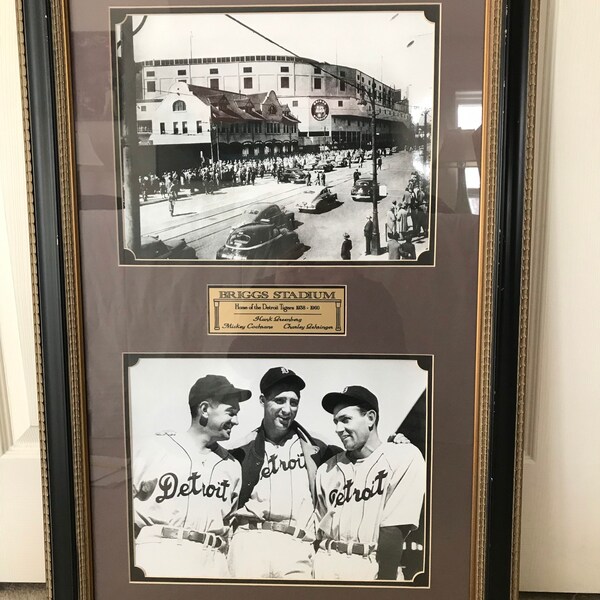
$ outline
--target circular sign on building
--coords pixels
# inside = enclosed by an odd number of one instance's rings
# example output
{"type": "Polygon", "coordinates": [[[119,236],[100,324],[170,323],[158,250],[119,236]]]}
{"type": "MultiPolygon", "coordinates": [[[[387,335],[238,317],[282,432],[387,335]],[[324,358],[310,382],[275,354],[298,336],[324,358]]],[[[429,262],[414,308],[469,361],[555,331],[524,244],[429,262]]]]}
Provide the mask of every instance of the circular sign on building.
{"type": "Polygon", "coordinates": [[[318,121],[323,121],[328,117],[329,113],[329,107],[326,101],[322,99],[319,99],[314,101],[311,107],[311,113],[314,119],[318,121]]]}

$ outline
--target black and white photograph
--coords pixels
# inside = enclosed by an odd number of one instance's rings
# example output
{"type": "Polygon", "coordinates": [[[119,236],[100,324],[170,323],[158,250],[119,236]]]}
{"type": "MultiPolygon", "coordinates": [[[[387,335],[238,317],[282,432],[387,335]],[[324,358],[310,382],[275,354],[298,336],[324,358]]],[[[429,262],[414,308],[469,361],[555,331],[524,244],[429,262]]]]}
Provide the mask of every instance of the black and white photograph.
{"type": "Polygon", "coordinates": [[[166,262],[205,263],[324,263],[355,264],[367,261],[381,265],[435,265],[437,124],[440,5],[346,7],[213,10],[151,9],[113,10],[113,67],[118,216],[122,263],[166,262]]]}
{"type": "Polygon", "coordinates": [[[130,577],[132,581],[276,583],[429,587],[431,439],[433,360],[432,356],[249,356],[125,354],[124,368],[129,494],[130,577]]]}

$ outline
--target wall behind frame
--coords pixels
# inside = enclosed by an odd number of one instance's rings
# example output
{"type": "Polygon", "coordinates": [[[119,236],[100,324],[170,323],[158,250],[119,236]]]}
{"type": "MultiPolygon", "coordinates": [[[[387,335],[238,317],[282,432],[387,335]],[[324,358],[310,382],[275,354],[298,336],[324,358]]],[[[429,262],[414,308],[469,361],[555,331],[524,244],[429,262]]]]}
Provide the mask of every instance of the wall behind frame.
{"type": "Polygon", "coordinates": [[[39,436],[38,424],[36,370],[26,175],[16,13],[14,0],[0,0],[0,159],[0,582],[43,582],[45,578],[39,436]]]}
{"type": "MultiPolygon", "coordinates": [[[[528,358],[529,380],[525,458],[521,563],[521,590],[600,593],[600,510],[600,437],[598,433],[600,394],[600,324],[599,243],[600,211],[600,78],[597,71],[600,60],[600,4],[599,0],[542,0],[544,15],[538,114],[536,197],[530,353],[528,358]]],[[[0,417],[0,435],[0,540],[12,540],[0,552],[0,581],[44,581],[39,454],[36,426],[36,387],[24,154],[21,118],[19,62],[14,1],[0,0],[0,131],[0,417]],[[5,533],[8,523],[3,514],[19,527],[18,533],[5,533]],[[19,498],[26,514],[18,517],[19,498]]]]}
{"type": "Polygon", "coordinates": [[[521,589],[529,591],[600,593],[600,443],[599,429],[600,419],[600,190],[600,2],[596,0],[541,0],[542,12],[538,90],[530,319],[522,518],[521,589]]]}

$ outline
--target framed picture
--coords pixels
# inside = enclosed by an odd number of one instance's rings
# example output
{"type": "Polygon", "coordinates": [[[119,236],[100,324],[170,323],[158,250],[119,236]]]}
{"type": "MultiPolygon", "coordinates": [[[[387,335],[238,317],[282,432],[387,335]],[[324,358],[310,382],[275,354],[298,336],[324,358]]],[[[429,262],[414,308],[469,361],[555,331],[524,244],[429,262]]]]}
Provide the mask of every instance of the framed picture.
{"type": "Polygon", "coordinates": [[[406,598],[492,600],[514,598],[517,589],[523,370],[520,360],[526,337],[538,1],[442,0],[435,2],[159,4],[69,0],[20,0],[31,181],[32,242],[37,274],[44,482],[50,596],[56,600],[166,597],[182,600],[201,594],[280,596],[370,594],[385,600],[401,589],[406,598]]]}

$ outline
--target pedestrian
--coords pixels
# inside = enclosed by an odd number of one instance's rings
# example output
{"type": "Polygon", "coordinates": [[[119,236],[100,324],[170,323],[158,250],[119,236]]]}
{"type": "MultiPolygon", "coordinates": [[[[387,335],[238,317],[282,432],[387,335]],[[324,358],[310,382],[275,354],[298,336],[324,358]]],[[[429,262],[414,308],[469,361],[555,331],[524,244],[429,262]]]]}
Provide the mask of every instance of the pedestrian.
{"type": "Polygon", "coordinates": [[[414,244],[412,242],[412,237],[413,237],[411,232],[406,232],[404,235],[404,242],[400,246],[399,250],[401,259],[405,259],[416,260],[416,252],[414,244]]]}
{"type": "Polygon", "coordinates": [[[401,258],[400,251],[400,244],[398,240],[398,234],[394,233],[388,240],[388,260],[398,260],[401,258]]]}
{"type": "Polygon", "coordinates": [[[342,260],[351,260],[352,242],[348,233],[343,233],[343,240],[341,248],[341,256],[342,260]]]}
{"type": "Polygon", "coordinates": [[[409,214],[406,202],[401,202],[401,204],[397,214],[397,230],[401,235],[404,240],[404,235],[408,230],[408,220],[409,214]]]}
{"type": "Polygon", "coordinates": [[[324,171],[321,175],[321,185],[324,186],[326,185],[326,176],[324,171]]]}
{"type": "Polygon", "coordinates": [[[397,233],[397,202],[394,200],[387,213],[386,230],[386,239],[388,239],[397,233]]]}
{"type": "Polygon", "coordinates": [[[365,254],[370,256],[371,252],[371,243],[374,226],[372,219],[372,214],[367,214],[367,220],[364,226],[365,248],[365,254]]]}
{"type": "Polygon", "coordinates": [[[311,186],[311,173],[309,172],[307,172],[306,180],[307,182],[307,186],[311,186]]]}
{"type": "Polygon", "coordinates": [[[377,166],[378,170],[381,170],[382,168],[382,158],[380,155],[377,159],[377,166]]]}
{"type": "Polygon", "coordinates": [[[357,181],[360,177],[360,173],[357,168],[354,172],[353,175],[353,181],[355,185],[357,181]]]}

